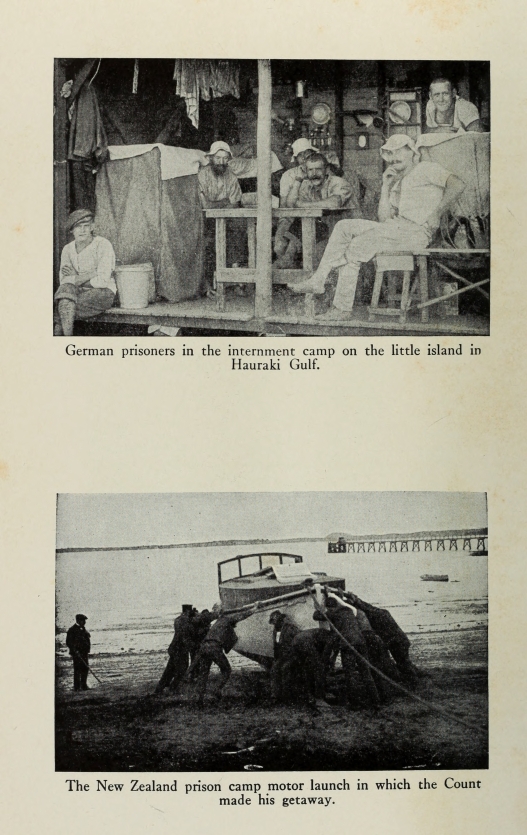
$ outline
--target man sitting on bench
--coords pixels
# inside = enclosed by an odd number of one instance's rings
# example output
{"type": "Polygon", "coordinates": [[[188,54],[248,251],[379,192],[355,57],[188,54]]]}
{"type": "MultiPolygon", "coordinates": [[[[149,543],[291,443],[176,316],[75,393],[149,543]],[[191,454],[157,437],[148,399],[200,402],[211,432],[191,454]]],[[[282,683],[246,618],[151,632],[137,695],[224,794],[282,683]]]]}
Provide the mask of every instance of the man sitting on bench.
{"type": "Polygon", "coordinates": [[[376,254],[383,252],[419,251],[427,247],[440,225],[441,217],[456,201],[465,188],[464,182],[436,163],[425,161],[421,162],[413,140],[405,134],[394,134],[381,149],[381,154],[388,165],[384,173],[378,212],[379,222],[358,219],[339,221],[332,232],[319,266],[312,277],[304,282],[288,285],[293,292],[320,294],[324,292],[326,282],[332,269],[338,269],[339,275],[332,308],[319,319],[341,319],[351,316],[361,263],[369,262],[376,254]]]}

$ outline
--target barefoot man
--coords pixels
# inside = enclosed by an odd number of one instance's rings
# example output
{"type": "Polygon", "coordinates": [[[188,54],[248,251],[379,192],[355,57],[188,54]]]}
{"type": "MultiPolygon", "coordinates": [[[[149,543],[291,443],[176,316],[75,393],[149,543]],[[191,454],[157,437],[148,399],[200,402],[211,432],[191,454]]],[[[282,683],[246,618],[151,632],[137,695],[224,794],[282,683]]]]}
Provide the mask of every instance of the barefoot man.
{"type": "Polygon", "coordinates": [[[384,172],[378,211],[379,222],[358,219],[338,221],[333,230],[318,268],[312,277],[305,282],[288,285],[294,292],[322,294],[331,269],[338,269],[339,276],[332,308],[319,319],[338,319],[349,318],[353,307],[360,265],[371,260],[377,253],[420,250],[426,248],[439,227],[442,215],[454,204],[466,186],[462,181],[437,163],[425,161],[421,162],[413,140],[405,134],[393,134],[380,151],[388,166],[384,172]]]}

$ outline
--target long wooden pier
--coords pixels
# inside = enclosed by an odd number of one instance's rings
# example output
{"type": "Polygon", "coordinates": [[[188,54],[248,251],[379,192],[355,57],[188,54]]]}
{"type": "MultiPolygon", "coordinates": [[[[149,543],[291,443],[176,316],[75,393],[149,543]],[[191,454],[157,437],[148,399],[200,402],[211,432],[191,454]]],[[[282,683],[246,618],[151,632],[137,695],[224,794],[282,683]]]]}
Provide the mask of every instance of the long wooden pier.
{"type": "Polygon", "coordinates": [[[328,553],[412,552],[421,551],[432,551],[435,542],[437,551],[474,551],[484,553],[488,550],[488,528],[467,529],[418,532],[403,534],[399,533],[376,535],[352,536],[341,536],[328,542],[328,553]]]}

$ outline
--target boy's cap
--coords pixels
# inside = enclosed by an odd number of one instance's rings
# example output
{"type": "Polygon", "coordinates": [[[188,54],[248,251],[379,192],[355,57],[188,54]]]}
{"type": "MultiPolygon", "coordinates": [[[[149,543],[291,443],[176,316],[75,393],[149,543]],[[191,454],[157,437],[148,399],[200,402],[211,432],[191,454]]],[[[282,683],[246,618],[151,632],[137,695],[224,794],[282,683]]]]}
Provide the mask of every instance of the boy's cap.
{"type": "Polygon", "coordinates": [[[93,212],[87,209],[78,209],[70,213],[66,225],[66,231],[70,231],[77,225],[81,222],[87,219],[93,220],[94,216],[93,212]]]}

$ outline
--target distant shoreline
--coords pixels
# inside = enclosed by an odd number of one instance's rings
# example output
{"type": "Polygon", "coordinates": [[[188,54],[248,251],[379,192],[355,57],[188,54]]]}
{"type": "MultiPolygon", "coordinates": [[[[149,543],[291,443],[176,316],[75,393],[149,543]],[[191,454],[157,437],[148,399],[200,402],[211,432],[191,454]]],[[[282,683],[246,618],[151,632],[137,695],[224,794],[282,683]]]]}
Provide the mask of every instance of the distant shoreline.
{"type": "Polygon", "coordinates": [[[474,538],[488,535],[487,528],[444,531],[422,531],[406,533],[384,534],[370,534],[354,535],[333,533],[325,536],[317,537],[300,537],[273,539],[259,538],[204,541],[200,542],[145,545],[87,547],[65,547],[56,549],[56,554],[73,553],[90,553],[120,551],[163,550],[194,548],[222,547],[256,545],[263,545],[268,546],[279,543],[322,542],[336,541],[341,537],[351,542],[388,540],[393,539],[398,540],[402,539],[413,540],[433,539],[440,537],[456,536],[460,538],[469,535],[474,538]]]}
{"type": "Polygon", "coordinates": [[[274,539],[264,539],[260,538],[224,540],[158,545],[120,546],[84,547],[79,547],[57,548],[55,553],[68,553],[112,551],[162,550],[190,548],[249,545],[253,544],[264,545],[271,545],[277,543],[312,542],[326,542],[328,537],[294,537],[296,538],[274,539]]]}

